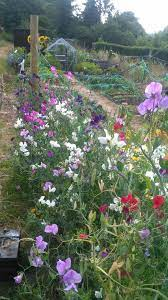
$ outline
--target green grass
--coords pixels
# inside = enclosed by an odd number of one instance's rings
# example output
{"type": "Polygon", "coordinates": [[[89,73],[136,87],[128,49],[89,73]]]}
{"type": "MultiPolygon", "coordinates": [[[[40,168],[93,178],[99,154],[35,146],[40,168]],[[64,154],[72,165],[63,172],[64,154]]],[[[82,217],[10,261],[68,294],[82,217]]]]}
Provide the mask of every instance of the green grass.
{"type": "Polygon", "coordinates": [[[0,58],[0,75],[1,75],[7,72],[8,69],[7,62],[5,58],[0,58]]]}

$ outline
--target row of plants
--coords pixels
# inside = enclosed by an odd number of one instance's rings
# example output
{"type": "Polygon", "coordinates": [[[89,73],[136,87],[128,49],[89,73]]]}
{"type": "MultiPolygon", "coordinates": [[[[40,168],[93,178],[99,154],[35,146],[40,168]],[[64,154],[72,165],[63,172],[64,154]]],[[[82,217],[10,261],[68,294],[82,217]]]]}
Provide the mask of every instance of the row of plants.
{"type": "Polygon", "coordinates": [[[136,104],[141,100],[142,94],[139,88],[140,87],[137,87],[136,83],[131,80],[127,79],[123,76],[118,74],[110,75],[111,74],[97,75],[81,75],[81,74],[76,77],[90,89],[93,90],[97,90],[101,92],[104,95],[108,97],[118,104],[127,101],[124,99],[129,99],[129,103],[136,104]]]}
{"type": "Polygon", "coordinates": [[[147,57],[153,56],[156,58],[166,61],[167,61],[168,53],[168,52],[167,48],[160,49],[156,48],[142,47],[133,46],[135,47],[121,45],[105,42],[95,42],[97,43],[93,43],[93,49],[97,51],[101,50],[108,51],[113,51],[122,55],[127,56],[141,56],[139,57],[149,56],[147,57]]]}
{"type": "Polygon", "coordinates": [[[146,90],[146,99],[138,108],[139,113],[149,117],[149,126],[136,132],[132,129],[128,121],[126,109],[121,108],[114,118],[109,118],[102,109],[72,90],[71,85],[72,73],[59,74],[54,66],[49,70],[43,67],[40,71],[40,77],[25,81],[25,85],[18,92],[18,103],[19,115],[15,127],[17,131],[14,160],[17,171],[21,175],[22,181],[17,183],[18,191],[23,191],[25,182],[29,191],[27,198],[31,206],[25,221],[26,235],[22,237],[21,248],[24,253],[24,260],[17,275],[14,279],[17,286],[16,293],[9,299],[78,299],[87,300],[96,299],[115,300],[122,299],[126,300],[135,299],[168,299],[167,278],[167,235],[168,231],[167,218],[168,183],[167,144],[168,134],[167,111],[168,105],[167,96],[163,95],[161,84],[155,83],[150,84],[146,90]],[[39,93],[32,92],[33,80],[39,81],[39,93]]]}

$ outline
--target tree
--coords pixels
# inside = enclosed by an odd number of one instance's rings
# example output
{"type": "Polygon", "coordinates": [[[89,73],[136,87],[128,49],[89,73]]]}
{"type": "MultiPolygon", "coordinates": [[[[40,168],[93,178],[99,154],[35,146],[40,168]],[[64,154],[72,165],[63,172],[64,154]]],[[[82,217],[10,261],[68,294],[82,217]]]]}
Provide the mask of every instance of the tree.
{"type": "Polygon", "coordinates": [[[29,20],[30,14],[41,14],[42,12],[42,1],[40,0],[35,0],[37,1],[31,0],[0,0],[0,20],[1,24],[5,29],[7,31],[11,32],[16,28],[20,26],[28,20],[29,20]]]}
{"type": "Polygon", "coordinates": [[[48,18],[49,22],[50,28],[53,32],[57,32],[59,35],[63,35],[66,36],[69,31],[69,28],[73,20],[73,11],[72,0],[49,0],[46,6],[46,14],[48,18]]]}
{"type": "Polygon", "coordinates": [[[83,14],[83,20],[85,25],[90,26],[95,25],[101,22],[101,10],[100,3],[96,3],[98,2],[95,0],[87,0],[83,14]]]}
{"type": "Polygon", "coordinates": [[[117,22],[119,27],[121,31],[126,32],[132,32],[136,39],[139,35],[141,35],[145,33],[145,31],[142,26],[138,21],[138,20],[135,16],[133,12],[128,11],[120,14],[117,13],[115,17],[115,21],[117,22]]]}
{"type": "Polygon", "coordinates": [[[111,15],[114,9],[114,5],[112,4],[111,0],[87,0],[87,2],[85,4],[85,8],[83,14],[83,19],[85,24],[89,26],[100,24],[103,16],[107,17],[107,16],[111,15]]]}

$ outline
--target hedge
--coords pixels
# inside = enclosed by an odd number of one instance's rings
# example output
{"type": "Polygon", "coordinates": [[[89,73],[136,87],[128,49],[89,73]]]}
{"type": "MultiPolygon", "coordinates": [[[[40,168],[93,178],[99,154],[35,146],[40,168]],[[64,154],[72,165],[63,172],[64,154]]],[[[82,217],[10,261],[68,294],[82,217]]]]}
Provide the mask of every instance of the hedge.
{"type": "Polygon", "coordinates": [[[93,43],[93,47],[96,51],[103,50],[110,51],[110,50],[125,56],[142,56],[140,57],[148,56],[152,56],[162,60],[168,61],[168,49],[163,49],[144,47],[134,47],[121,45],[117,44],[102,42],[95,42],[97,43],[93,43]]]}

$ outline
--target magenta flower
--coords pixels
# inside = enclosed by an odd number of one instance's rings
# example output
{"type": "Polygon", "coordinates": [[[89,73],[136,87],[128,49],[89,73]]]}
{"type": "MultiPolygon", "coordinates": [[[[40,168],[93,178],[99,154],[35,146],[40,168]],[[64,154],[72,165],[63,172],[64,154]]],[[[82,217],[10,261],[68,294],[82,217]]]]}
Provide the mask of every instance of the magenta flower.
{"type": "Polygon", "coordinates": [[[51,69],[51,71],[55,76],[57,79],[59,76],[55,67],[56,66],[51,66],[50,71],[51,69]]]}
{"type": "Polygon", "coordinates": [[[54,137],[55,136],[55,132],[51,130],[49,131],[48,132],[48,137],[54,137]]]}
{"type": "Polygon", "coordinates": [[[155,111],[158,107],[162,99],[162,85],[160,83],[154,82],[152,82],[146,87],[145,94],[147,98],[144,102],[143,102],[137,107],[138,111],[141,115],[145,115],[148,111],[155,111]]]}
{"type": "Polygon", "coordinates": [[[20,273],[20,274],[14,277],[14,279],[15,283],[19,285],[22,281],[23,277],[23,273],[20,273]]]}
{"type": "Polygon", "coordinates": [[[139,235],[142,240],[147,239],[150,235],[150,230],[148,229],[141,229],[143,230],[139,231],[139,235]]]}
{"type": "Polygon", "coordinates": [[[63,276],[66,272],[67,271],[71,268],[71,258],[67,258],[65,261],[59,260],[58,261],[56,265],[56,268],[60,276],[63,276]]]}
{"type": "Polygon", "coordinates": [[[42,266],[44,263],[41,258],[42,257],[36,256],[32,259],[31,263],[33,267],[34,265],[35,268],[39,268],[42,267],[42,266]]]}
{"type": "Polygon", "coordinates": [[[54,72],[55,74],[56,70],[55,66],[51,66],[51,67],[50,69],[53,74],[54,72]]]}
{"type": "Polygon", "coordinates": [[[35,243],[36,247],[39,251],[40,252],[44,252],[44,251],[47,247],[48,243],[44,241],[42,236],[38,236],[37,238],[36,236],[36,242],[35,243]]]}
{"type": "Polygon", "coordinates": [[[46,225],[45,227],[45,231],[44,229],[45,233],[50,233],[54,235],[56,235],[58,232],[58,226],[55,224],[51,224],[53,225],[46,225]]]}
{"type": "Polygon", "coordinates": [[[73,79],[73,75],[70,71],[66,73],[63,75],[70,81],[73,79]]]}
{"type": "Polygon", "coordinates": [[[54,152],[52,151],[48,151],[47,154],[48,157],[51,158],[54,156],[54,152]]]}
{"type": "Polygon", "coordinates": [[[65,285],[66,286],[65,291],[70,291],[68,290],[74,289],[77,293],[78,289],[77,291],[77,285],[75,284],[79,284],[82,280],[82,278],[80,274],[75,271],[71,269],[63,276],[63,281],[65,285]]]}
{"type": "Polygon", "coordinates": [[[49,102],[49,105],[52,106],[53,106],[57,104],[57,99],[52,97],[49,102]]]}

